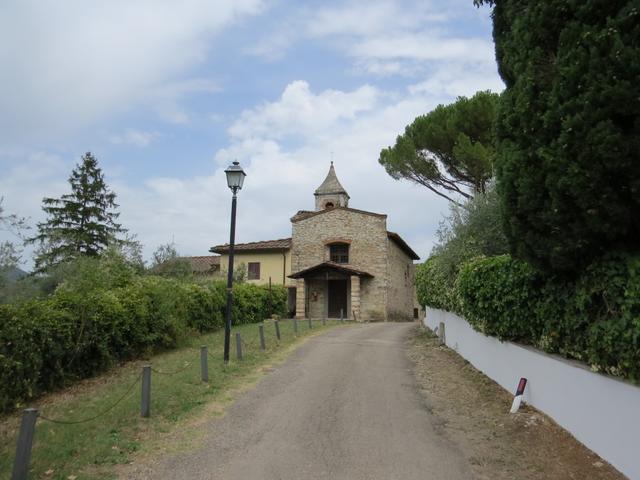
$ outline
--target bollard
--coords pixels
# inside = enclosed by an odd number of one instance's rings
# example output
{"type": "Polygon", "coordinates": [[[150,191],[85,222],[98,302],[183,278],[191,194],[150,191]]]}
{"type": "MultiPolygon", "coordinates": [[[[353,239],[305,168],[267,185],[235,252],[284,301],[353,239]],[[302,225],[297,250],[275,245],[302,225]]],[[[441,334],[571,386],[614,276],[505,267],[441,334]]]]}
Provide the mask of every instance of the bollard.
{"type": "Polygon", "coordinates": [[[238,360],[242,360],[243,356],[242,351],[241,337],[240,333],[236,333],[236,346],[237,358],[238,360]]]}
{"type": "Polygon", "coordinates": [[[295,317],[293,320],[293,324],[294,334],[297,335],[298,331],[298,325],[297,320],[295,317]]]}
{"type": "Polygon", "coordinates": [[[141,410],[141,416],[144,418],[148,418],[150,415],[151,386],[151,365],[147,365],[143,367],[142,379],[141,410]]]}
{"type": "Polygon", "coordinates": [[[343,323],[344,323],[344,314],[343,309],[340,309],[340,322],[343,323]]]}
{"type": "Polygon", "coordinates": [[[439,325],[438,331],[439,345],[446,345],[445,329],[445,325],[444,322],[440,322],[439,325]]]}
{"type": "Polygon", "coordinates": [[[312,320],[309,316],[308,321],[308,328],[310,329],[314,328],[312,326],[312,320]]]}
{"type": "Polygon", "coordinates": [[[263,325],[259,325],[259,329],[260,345],[261,350],[265,351],[264,350],[266,349],[264,331],[264,327],[263,325]]]}
{"type": "Polygon", "coordinates": [[[275,326],[276,336],[278,341],[282,340],[281,339],[280,329],[279,325],[279,321],[277,320],[274,321],[275,326]]]}
{"type": "Polygon", "coordinates": [[[38,414],[37,409],[29,408],[23,411],[13,468],[11,480],[26,480],[28,476],[28,468],[31,454],[32,446],[35,430],[35,426],[38,414]]]}
{"type": "Polygon", "coordinates": [[[200,354],[201,376],[201,380],[206,383],[209,381],[208,368],[208,350],[207,346],[200,346],[200,354]]]}

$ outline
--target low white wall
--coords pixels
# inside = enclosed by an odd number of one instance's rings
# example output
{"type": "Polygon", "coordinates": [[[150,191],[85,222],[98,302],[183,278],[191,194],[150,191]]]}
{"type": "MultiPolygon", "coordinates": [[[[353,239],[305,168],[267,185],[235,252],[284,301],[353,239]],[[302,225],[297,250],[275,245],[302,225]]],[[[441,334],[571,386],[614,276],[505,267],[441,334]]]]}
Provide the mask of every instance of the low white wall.
{"type": "Polygon", "coordinates": [[[474,330],[466,320],[452,313],[427,307],[424,324],[433,331],[442,321],[445,325],[446,344],[484,373],[513,394],[521,376],[528,379],[523,400],[548,415],[585,445],[606,460],[631,479],[640,479],[640,388],[612,377],[592,372],[581,364],[542,352],[535,349],[497,340],[474,330]]]}

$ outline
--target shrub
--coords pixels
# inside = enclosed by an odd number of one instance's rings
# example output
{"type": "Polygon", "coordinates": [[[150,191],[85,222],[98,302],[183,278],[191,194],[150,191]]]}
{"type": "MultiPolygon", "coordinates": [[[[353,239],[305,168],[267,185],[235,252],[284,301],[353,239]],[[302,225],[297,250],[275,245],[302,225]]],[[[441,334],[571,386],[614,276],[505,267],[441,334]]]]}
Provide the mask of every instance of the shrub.
{"type": "Polygon", "coordinates": [[[580,360],[590,365],[592,369],[640,382],[640,255],[614,254],[594,263],[576,280],[572,281],[555,277],[545,277],[527,264],[506,255],[473,260],[462,267],[453,289],[429,269],[431,259],[420,268],[416,278],[420,302],[435,308],[453,310],[441,299],[453,296],[457,297],[459,311],[475,329],[503,340],[511,340],[531,345],[549,352],[580,360]]]}
{"type": "Polygon", "coordinates": [[[416,287],[418,299],[421,304],[430,306],[434,308],[442,309],[457,312],[459,311],[457,298],[453,283],[456,277],[449,275],[444,275],[438,263],[440,257],[432,256],[422,264],[417,266],[416,271],[416,287]]]}
{"type": "MultiPolygon", "coordinates": [[[[123,360],[178,346],[183,339],[194,333],[218,330],[222,327],[226,302],[226,288],[223,282],[198,284],[155,276],[137,276],[115,288],[76,289],[71,286],[77,283],[66,283],[48,298],[32,300],[12,305],[0,305],[0,412],[11,410],[20,402],[36,397],[44,392],[67,385],[73,381],[93,375],[123,360]]],[[[263,321],[270,313],[283,314],[286,306],[286,289],[282,287],[267,287],[248,284],[235,286],[234,324],[263,321]]],[[[86,285],[83,280],[76,285],[86,285]]]]}
{"type": "Polygon", "coordinates": [[[540,336],[540,325],[535,310],[539,297],[540,278],[528,264],[512,259],[507,255],[476,259],[464,265],[461,270],[456,282],[456,289],[462,305],[462,313],[475,328],[489,335],[496,336],[502,340],[506,339],[531,343],[540,336]]]}

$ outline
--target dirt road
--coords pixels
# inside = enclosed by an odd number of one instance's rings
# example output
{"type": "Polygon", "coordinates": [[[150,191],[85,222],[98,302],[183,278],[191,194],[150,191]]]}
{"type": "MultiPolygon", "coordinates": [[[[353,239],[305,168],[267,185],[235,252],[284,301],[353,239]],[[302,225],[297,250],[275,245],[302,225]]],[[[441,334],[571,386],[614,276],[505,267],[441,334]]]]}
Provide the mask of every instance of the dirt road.
{"type": "Polygon", "coordinates": [[[180,479],[351,479],[444,479],[451,480],[472,478],[470,467],[457,447],[440,434],[418,390],[406,352],[405,342],[414,325],[388,323],[349,326],[332,330],[305,343],[286,362],[260,381],[256,387],[242,395],[228,410],[225,416],[208,422],[202,446],[194,451],[172,455],[128,470],[126,478],[180,479]]]}

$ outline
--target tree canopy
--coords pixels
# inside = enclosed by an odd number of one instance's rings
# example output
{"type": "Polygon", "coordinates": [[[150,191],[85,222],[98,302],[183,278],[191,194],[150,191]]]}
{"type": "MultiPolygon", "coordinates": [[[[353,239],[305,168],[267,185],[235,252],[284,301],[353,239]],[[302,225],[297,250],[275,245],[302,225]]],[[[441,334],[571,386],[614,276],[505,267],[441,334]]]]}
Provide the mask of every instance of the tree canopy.
{"type": "Polygon", "coordinates": [[[43,198],[43,208],[48,216],[48,220],[37,224],[38,234],[27,241],[40,245],[35,260],[36,271],[43,271],[62,262],[82,256],[96,257],[112,243],[120,242],[117,235],[126,231],[116,221],[119,215],[115,210],[118,206],[115,202],[116,194],[109,189],[96,159],[89,151],[82,158],[82,162],[74,168],[69,178],[72,193],[63,195],[59,198],[43,198]]]}
{"type": "Polygon", "coordinates": [[[428,114],[418,117],[405,128],[404,134],[397,137],[395,145],[384,149],[380,152],[379,162],[394,179],[404,178],[424,186],[438,195],[460,205],[460,199],[469,199],[477,193],[484,193],[488,182],[492,175],[492,167],[495,154],[493,130],[493,125],[499,95],[483,90],[470,98],[460,97],[450,105],[440,105],[428,114]]]}
{"type": "Polygon", "coordinates": [[[640,169],[640,81],[640,9],[637,0],[584,1],[562,0],[551,2],[511,0],[486,1],[476,0],[476,4],[486,3],[493,6],[493,32],[500,75],[506,84],[496,122],[497,149],[496,174],[503,204],[505,229],[514,255],[531,262],[544,270],[569,273],[577,271],[609,250],[637,250],[640,236],[640,169]]]}

